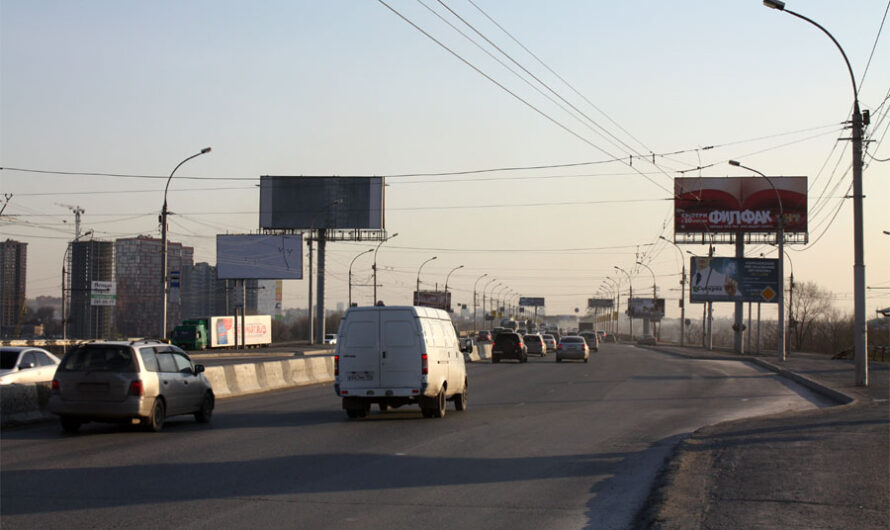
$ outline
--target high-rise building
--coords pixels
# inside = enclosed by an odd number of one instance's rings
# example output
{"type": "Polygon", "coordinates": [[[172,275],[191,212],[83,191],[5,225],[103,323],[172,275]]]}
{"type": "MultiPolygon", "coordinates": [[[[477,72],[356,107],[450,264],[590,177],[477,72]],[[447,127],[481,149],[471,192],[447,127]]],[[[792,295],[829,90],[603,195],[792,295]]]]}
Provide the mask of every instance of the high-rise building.
{"type": "Polygon", "coordinates": [[[26,295],[27,243],[7,239],[6,241],[0,243],[0,336],[14,338],[19,334],[21,327],[26,295]]]}
{"type": "MultiPolygon", "coordinates": [[[[115,240],[115,267],[117,294],[117,300],[114,323],[117,334],[126,337],[159,337],[162,319],[161,304],[162,297],[161,282],[162,240],[143,236],[134,238],[121,239],[115,240]]],[[[167,303],[166,336],[182,319],[182,309],[181,285],[184,268],[192,266],[194,249],[178,243],[168,241],[167,252],[168,260],[167,275],[170,287],[167,303]]]]}
{"type": "Polygon", "coordinates": [[[115,299],[110,293],[114,293],[114,244],[109,241],[88,240],[70,242],[69,252],[70,262],[65,264],[69,274],[65,279],[68,303],[67,320],[67,337],[79,339],[108,339],[111,335],[115,304],[115,299]]]}

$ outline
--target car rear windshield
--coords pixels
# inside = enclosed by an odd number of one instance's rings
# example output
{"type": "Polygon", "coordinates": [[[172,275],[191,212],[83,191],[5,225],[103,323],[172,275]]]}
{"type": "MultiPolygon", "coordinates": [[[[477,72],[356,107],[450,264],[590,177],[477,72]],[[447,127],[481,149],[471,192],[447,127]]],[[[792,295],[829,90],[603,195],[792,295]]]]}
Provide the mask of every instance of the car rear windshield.
{"type": "Polygon", "coordinates": [[[133,352],[129,347],[121,346],[88,346],[71,351],[66,355],[59,369],[63,371],[94,371],[117,372],[136,372],[136,366],[133,359],[133,352]]]}
{"type": "Polygon", "coordinates": [[[535,335],[526,335],[524,338],[525,341],[531,343],[539,343],[541,342],[541,338],[539,336],[535,335]]]}
{"type": "Polygon", "coordinates": [[[561,342],[566,343],[579,343],[584,342],[584,339],[580,337],[564,337],[561,342]]]}

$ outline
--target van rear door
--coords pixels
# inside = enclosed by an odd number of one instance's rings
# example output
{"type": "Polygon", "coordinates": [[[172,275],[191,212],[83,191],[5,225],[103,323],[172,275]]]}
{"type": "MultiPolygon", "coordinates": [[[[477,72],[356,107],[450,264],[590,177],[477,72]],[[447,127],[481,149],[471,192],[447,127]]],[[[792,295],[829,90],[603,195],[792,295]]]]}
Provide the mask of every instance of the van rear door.
{"type": "Polygon", "coordinates": [[[349,314],[340,333],[342,341],[338,346],[340,358],[340,380],[341,388],[375,388],[380,386],[380,343],[379,339],[380,317],[380,311],[355,311],[349,314]]]}
{"type": "Polygon", "coordinates": [[[422,349],[420,345],[420,333],[418,319],[412,311],[406,310],[389,310],[381,312],[380,324],[381,336],[381,388],[417,387],[421,381],[422,349]]]}

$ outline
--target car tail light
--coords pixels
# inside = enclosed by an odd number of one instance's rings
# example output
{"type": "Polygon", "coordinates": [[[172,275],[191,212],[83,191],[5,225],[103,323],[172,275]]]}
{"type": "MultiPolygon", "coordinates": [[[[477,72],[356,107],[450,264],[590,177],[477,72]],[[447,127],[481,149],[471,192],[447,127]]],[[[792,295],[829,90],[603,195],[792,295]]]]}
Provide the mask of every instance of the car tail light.
{"type": "Polygon", "coordinates": [[[51,392],[56,393],[60,392],[60,384],[58,380],[54,379],[51,384],[51,392]]]}
{"type": "Polygon", "coordinates": [[[424,353],[421,357],[422,361],[422,374],[424,375],[428,375],[428,354],[424,353]]]}
{"type": "Polygon", "coordinates": [[[135,396],[144,396],[144,386],[142,380],[135,380],[130,383],[128,394],[135,396]]]}
{"type": "Polygon", "coordinates": [[[335,362],[334,370],[334,374],[335,376],[339,376],[339,355],[335,355],[334,358],[334,364],[335,362]]]}

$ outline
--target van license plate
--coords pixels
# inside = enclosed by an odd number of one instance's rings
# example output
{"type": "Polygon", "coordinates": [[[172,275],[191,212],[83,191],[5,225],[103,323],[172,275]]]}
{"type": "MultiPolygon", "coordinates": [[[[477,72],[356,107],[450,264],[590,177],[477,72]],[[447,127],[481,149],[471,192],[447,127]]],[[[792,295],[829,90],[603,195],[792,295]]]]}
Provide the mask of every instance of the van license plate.
{"type": "Polygon", "coordinates": [[[374,372],[370,371],[365,371],[361,372],[350,372],[347,376],[347,381],[372,381],[374,378],[374,372]]]}

